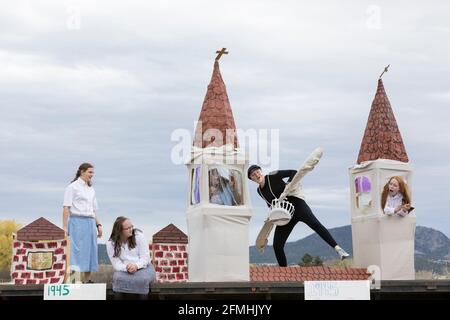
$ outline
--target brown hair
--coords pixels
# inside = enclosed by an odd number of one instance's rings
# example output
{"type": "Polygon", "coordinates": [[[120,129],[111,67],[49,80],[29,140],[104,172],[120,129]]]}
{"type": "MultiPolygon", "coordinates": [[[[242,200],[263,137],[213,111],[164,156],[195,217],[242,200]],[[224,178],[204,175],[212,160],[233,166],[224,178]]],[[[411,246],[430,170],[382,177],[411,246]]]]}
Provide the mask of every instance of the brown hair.
{"type": "Polygon", "coordinates": [[[405,181],[402,177],[398,176],[392,176],[388,181],[384,187],[382,192],[381,201],[382,208],[383,210],[386,204],[387,198],[389,191],[389,184],[393,178],[394,179],[398,181],[399,186],[399,191],[403,196],[402,204],[410,204],[411,202],[411,198],[409,190],[407,185],[405,181]]]}
{"type": "MultiPolygon", "coordinates": [[[[84,163],[80,165],[76,173],[75,177],[71,182],[71,183],[75,181],[80,177],[82,172],[84,172],[90,168],[93,168],[93,165],[89,163],[84,163]]],[[[88,182],[87,183],[90,188],[92,185],[93,184],[90,181],[88,182]]]]}
{"type": "MultiPolygon", "coordinates": [[[[126,218],[128,217],[120,216],[115,220],[109,240],[113,242],[114,246],[114,257],[119,257],[121,253],[121,249],[122,241],[121,234],[123,230],[123,222],[130,219],[126,218]]],[[[134,228],[133,229],[132,236],[127,239],[127,243],[129,248],[132,249],[136,247],[136,233],[137,231],[141,232],[141,230],[134,228]]]]}

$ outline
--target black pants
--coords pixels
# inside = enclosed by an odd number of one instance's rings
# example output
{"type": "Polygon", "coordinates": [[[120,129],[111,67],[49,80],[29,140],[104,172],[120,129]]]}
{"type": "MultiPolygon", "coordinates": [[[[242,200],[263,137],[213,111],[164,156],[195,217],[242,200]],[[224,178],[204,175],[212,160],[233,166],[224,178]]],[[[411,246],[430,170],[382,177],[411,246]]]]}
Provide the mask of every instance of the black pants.
{"type": "Polygon", "coordinates": [[[289,223],[283,226],[277,226],[275,230],[273,245],[278,265],[284,267],[288,265],[284,251],[284,247],[287,240],[294,227],[299,221],[303,222],[316,232],[320,237],[332,247],[334,248],[337,244],[329,232],[319,221],[314,215],[309,207],[304,200],[296,197],[288,197],[288,201],[294,205],[295,209],[294,213],[289,223]]]}

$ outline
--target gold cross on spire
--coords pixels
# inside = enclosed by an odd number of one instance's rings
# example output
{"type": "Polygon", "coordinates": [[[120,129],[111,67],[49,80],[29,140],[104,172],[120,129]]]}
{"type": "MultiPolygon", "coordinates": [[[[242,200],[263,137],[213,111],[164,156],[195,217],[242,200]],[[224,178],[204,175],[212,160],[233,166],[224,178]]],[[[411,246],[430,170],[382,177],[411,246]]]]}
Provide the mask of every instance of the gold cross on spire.
{"type": "Polygon", "coordinates": [[[220,51],[216,51],[217,55],[218,54],[215,59],[217,62],[220,59],[223,54],[228,54],[228,51],[227,53],[226,48],[222,48],[220,51]]]}
{"type": "Polygon", "coordinates": [[[388,65],[384,68],[384,70],[379,77],[380,80],[381,78],[382,77],[384,73],[388,72],[388,68],[390,67],[390,64],[388,65]]]}

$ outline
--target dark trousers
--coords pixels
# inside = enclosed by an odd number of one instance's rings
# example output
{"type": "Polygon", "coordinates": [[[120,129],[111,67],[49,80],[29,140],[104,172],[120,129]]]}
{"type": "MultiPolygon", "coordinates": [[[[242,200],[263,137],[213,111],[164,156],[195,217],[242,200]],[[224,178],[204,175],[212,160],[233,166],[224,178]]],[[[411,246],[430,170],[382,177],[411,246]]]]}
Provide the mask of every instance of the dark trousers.
{"type": "Polygon", "coordinates": [[[289,223],[283,226],[277,226],[274,235],[273,246],[278,264],[283,267],[287,266],[286,256],[284,250],[285,243],[296,224],[300,221],[306,224],[312,229],[326,242],[332,247],[334,248],[337,244],[329,232],[314,215],[309,207],[304,200],[296,197],[288,197],[288,201],[294,205],[295,209],[294,213],[289,223]]]}

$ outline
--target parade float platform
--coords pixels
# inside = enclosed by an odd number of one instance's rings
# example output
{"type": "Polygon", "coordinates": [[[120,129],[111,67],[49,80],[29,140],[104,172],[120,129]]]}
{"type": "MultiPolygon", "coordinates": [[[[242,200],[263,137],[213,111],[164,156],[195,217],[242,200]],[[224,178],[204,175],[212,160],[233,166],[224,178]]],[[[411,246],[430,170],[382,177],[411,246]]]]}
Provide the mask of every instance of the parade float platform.
{"type": "MultiPolygon", "coordinates": [[[[152,285],[148,298],[148,300],[181,300],[234,299],[257,300],[304,300],[304,284],[300,282],[237,282],[235,283],[160,283],[152,285]]],[[[391,281],[385,280],[381,282],[380,289],[371,289],[371,300],[387,300],[406,299],[423,300],[450,299],[450,280],[401,280],[391,281]]],[[[44,285],[31,285],[23,286],[2,284],[0,287],[0,300],[42,300],[44,285]]],[[[107,300],[114,299],[114,294],[109,284],[107,287],[107,300]]]]}

